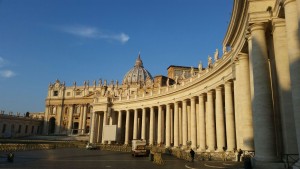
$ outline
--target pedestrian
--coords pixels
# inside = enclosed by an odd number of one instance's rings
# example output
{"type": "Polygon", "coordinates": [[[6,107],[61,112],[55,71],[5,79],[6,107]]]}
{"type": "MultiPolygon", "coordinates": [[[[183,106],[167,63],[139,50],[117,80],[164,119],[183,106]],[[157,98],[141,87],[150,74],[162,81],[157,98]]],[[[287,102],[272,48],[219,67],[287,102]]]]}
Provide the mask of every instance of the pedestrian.
{"type": "Polygon", "coordinates": [[[190,150],[191,162],[194,162],[194,158],[195,152],[194,153],[193,149],[190,150]]]}

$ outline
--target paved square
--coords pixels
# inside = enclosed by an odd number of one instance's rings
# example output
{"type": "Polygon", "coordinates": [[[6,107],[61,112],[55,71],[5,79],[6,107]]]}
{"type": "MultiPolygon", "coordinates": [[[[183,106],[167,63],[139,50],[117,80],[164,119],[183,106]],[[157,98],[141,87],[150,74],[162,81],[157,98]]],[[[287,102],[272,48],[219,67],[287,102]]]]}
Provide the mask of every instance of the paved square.
{"type": "MultiPolygon", "coordinates": [[[[116,152],[105,151],[95,150],[77,149],[71,148],[73,149],[64,149],[42,150],[31,151],[15,152],[15,158],[13,163],[8,163],[5,159],[1,158],[0,164],[0,168],[12,168],[16,169],[20,168],[25,169],[68,169],[66,168],[78,169],[132,169],[136,168],[141,169],[186,169],[184,168],[193,169],[210,169],[214,168],[233,169],[240,169],[242,165],[241,163],[229,162],[218,162],[196,161],[193,163],[178,159],[172,156],[168,155],[163,156],[165,163],[164,165],[159,165],[155,164],[149,160],[149,157],[132,157],[130,153],[116,152]]],[[[2,151],[1,155],[5,154],[2,151]]]]}

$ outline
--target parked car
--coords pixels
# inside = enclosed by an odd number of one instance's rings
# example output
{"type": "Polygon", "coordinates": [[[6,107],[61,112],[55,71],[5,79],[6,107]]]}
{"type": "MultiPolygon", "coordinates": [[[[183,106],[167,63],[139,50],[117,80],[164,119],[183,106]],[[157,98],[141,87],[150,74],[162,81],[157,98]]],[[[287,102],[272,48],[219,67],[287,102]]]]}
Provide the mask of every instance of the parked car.
{"type": "Polygon", "coordinates": [[[95,144],[89,143],[86,145],[86,149],[89,150],[94,150],[98,149],[97,145],[95,144]]]}

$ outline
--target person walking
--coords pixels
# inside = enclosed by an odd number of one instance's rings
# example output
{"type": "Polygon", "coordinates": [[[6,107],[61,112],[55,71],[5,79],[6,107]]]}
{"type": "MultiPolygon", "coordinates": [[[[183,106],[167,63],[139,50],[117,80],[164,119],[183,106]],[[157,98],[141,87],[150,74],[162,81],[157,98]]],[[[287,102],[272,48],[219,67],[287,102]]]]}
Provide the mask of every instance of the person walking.
{"type": "Polygon", "coordinates": [[[194,153],[193,149],[190,150],[191,162],[194,162],[194,158],[195,152],[194,153]]]}

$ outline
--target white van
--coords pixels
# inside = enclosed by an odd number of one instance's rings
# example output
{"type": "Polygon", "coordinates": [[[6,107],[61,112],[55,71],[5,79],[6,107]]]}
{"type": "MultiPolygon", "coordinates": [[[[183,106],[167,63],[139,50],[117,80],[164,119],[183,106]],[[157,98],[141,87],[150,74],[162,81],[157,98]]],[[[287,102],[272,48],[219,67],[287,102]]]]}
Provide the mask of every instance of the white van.
{"type": "Polygon", "coordinates": [[[134,156],[134,157],[138,155],[146,156],[147,155],[146,146],[146,140],[132,140],[132,156],[134,156]]]}

